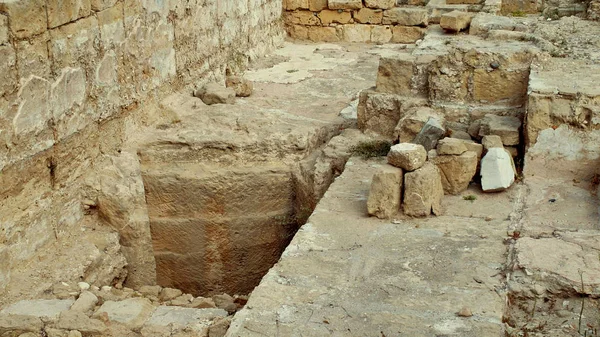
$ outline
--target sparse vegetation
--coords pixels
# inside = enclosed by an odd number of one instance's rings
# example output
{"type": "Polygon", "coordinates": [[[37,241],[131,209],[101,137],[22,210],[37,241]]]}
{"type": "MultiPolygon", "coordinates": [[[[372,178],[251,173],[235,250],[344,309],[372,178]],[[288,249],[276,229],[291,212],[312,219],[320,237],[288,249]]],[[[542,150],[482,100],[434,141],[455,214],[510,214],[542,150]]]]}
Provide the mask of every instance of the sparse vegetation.
{"type": "Polygon", "coordinates": [[[518,10],[513,12],[510,14],[514,17],[525,17],[526,15],[526,13],[520,10],[518,10]]]}
{"type": "Polygon", "coordinates": [[[354,145],[351,149],[352,154],[360,156],[365,159],[376,157],[386,156],[390,150],[392,145],[390,141],[374,140],[373,141],[361,142],[355,146],[354,145]]]}
{"type": "Polygon", "coordinates": [[[475,195],[465,195],[467,196],[463,196],[463,200],[470,201],[472,202],[478,199],[477,198],[475,195]]]}

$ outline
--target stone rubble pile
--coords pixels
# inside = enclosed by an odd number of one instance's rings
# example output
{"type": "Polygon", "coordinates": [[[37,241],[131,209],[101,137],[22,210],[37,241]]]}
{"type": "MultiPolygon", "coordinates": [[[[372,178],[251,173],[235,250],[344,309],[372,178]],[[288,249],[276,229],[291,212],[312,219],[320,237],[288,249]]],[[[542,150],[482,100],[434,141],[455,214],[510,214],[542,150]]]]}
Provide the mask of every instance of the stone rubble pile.
{"type": "MultiPolygon", "coordinates": [[[[463,132],[453,132],[450,137],[444,137],[448,132],[436,118],[429,117],[411,143],[405,142],[392,146],[387,156],[387,164],[383,166],[374,174],[367,203],[368,213],[381,218],[391,218],[401,209],[407,216],[422,217],[432,214],[439,215],[443,212],[441,201],[443,194],[456,195],[466,190],[479,170],[480,178],[483,192],[497,192],[509,188],[515,180],[516,171],[511,152],[503,148],[503,138],[498,135],[483,135],[481,144],[466,138],[463,132]]],[[[504,119],[497,123],[486,123],[486,132],[495,133],[500,128],[507,141],[512,144],[512,128],[501,129],[504,119]]],[[[510,124],[518,129],[520,125],[510,124]]],[[[488,120],[497,121],[495,117],[488,120]]]]}
{"type": "Polygon", "coordinates": [[[0,311],[0,336],[35,336],[60,337],[93,336],[129,336],[152,337],[166,336],[191,337],[203,336],[212,337],[224,336],[231,321],[231,315],[244,306],[247,300],[246,296],[230,296],[226,294],[217,295],[207,298],[184,294],[181,290],[156,286],[142,286],[137,290],[104,286],[100,288],[82,282],[78,284],[60,283],[54,285],[46,299],[23,300],[8,306],[0,311]]]}

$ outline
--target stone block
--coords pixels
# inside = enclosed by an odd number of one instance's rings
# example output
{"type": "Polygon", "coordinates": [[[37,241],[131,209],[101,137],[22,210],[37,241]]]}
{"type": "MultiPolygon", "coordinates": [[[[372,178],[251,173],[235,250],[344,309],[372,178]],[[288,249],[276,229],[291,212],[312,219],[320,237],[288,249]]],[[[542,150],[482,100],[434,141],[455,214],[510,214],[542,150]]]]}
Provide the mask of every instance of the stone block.
{"type": "Polygon", "coordinates": [[[340,35],[337,30],[333,27],[322,27],[312,26],[308,28],[308,40],[315,42],[337,42],[341,41],[340,35]]]}
{"type": "Polygon", "coordinates": [[[118,1],[119,0],[90,0],[91,8],[94,11],[98,12],[114,6],[118,1]]]}
{"type": "Polygon", "coordinates": [[[84,114],[80,112],[87,97],[87,82],[85,72],[80,68],[64,68],[60,75],[52,86],[51,92],[52,106],[52,113],[57,132],[58,139],[63,139],[84,128],[88,125],[97,121],[97,118],[92,114],[84,114]]]}
{"type": "Polygon", "coordinates": [[[420,144],[428,151],[436,147],[438,140],[444,136],[445,132],[444,127],[440,124],[438,120],[434,118],[429,118],[423,127],[415,137],[412,142],[416,144],[420,144]]]}
{"type": "Polygon", "coordinates": [[[348,9],[359,9],[363,7],[363,5],[362,0],[328,0],[328,5],[329,9],[343,9],[341,10],[348,9]]]}
{"type": "Polygon", "coordinates": [[[26,331],[39,333],[39,331],[43,328],[44,324],[40,318],[28,315],[10,314],[0,314],[0,334],[9,333],[22,332],[26,332],[26,331]]]}
{"type": "Polygon", "coordinates": [[[309,9],[309,0],[284,0],[285,2],[285,9],[288,10],[307,9],[309,9]]]}
{"type": "Polygon", "coordinates": [[[412,141],[420,131],[430,118],[436,118],[441,125],[443,121],[443,119],[437,111],[429,107],[422,106],[410,109],[407,112],[399,121],[394,130],[393,139],[403,143],[412,141]]]}
{"type": "Polygon", "coordinates": [[[48,42],[51,36],[46,32],[28,39],[17,41],[15,45],[17,52],[19,72],[19,76],[22,78],[26,78],[32,75],[45,78],[50,78],[51,66],[48,51],[48,42]]]}
{"type": "Polygon", "coordinates": [[[352,24],[348,24],[343,26],[343,40],[347,42],[369,42],[371,38],[371,31],[373,27],[372,25],[352,24]]]}
{"type": "Polygon", "coordinates": [[[410,26],[392,26],[392,30],[393,36],[391,42],[395,43],[410,44],[414,43],[418,40],[422,39],[426,32],[425,28],[410,26]]]}
{"type": "Polygon", "coordinates": [[[9,44],[5,46],[0,46],[0,97],[4,95],[12,92],[17,90],[18,86],[17,75],[16,58],[16,54],[14,50],[9,44]]]}
{"type": "Polygon", "coordinates": [[[72,306],[70,310],[73,311],[77,311],[85,313],[91,312],[95,307],[98,302],[98,297],[89,291],[83,291],[72,306]]]}
{"type": "Polygon", "coordinates": [[[426,162],[421,168],[411,172],[405,173],[404,188],[403,210],[406,215],[417,217],[422,217],[430,215],[432,213],[436,215],[441,215],[442,211],[441,200],[444,194],[440,173],[436,165],[426,162]]]}
{"type": "Polygon", "coordinates": [[[503,144],[508,146],[517,145],[520,143],[520,136],[521,122],[517,117],[507,116],[500,116],[489,114],[487,114],[480,120],[479,135],[481,137],[489,135],[495,135],[500,136],[503,144]]]}
{"type": "Polygon", "coordinates": [[[490,149],[491,148],[504,148],[503,143],[501,137],[497,135],[487,135],[482,138],[482,145],[486,151],[490,149]]]}
{"type": "Polygon", "coordinates": [[[439,140],[437,146],[437,151],[438,155],[460,155],[467,151],[465,144],[462,140],[454,138],[444,138],[439,140]]]}
{"type": "Polygon", "coordinates": [[[101,307],[96,310],[92,317],[97,318],[103,317],[103,315],[108,315],[109,320],[121,323],[130,329],[139,329],[145,323],[155,310],[155,308],[148,299],[140,298],[131,298],[121,301],[107,301],[103,303],[101,307]]]}
{"type": "Polygon", "coordinates": [[[507,102],[513,104],[523,104],[526,102],[529,77],[529,71],[526,69],[519,71],[506,71],[499,69],[490,71],[486,69],[475,69],[473,75],[473,100],[478,101],[483,101],[487,103],[493,103],[501,101],[507,102]]]}
{"type": "Polygon", "coordinates": [[[107,328],[103,321],[97,319],[89,318],[88,315],[83,312],[79,311],[65,311],[60,314],[60,318],[57,323],[55,327],[66,330],[76,330],[86,334],[87,335],[91,334],[94,335],[103,335],[107,328]]]}
{"type": "Polygon", "coordinates": [[[390,165],[403,169],[405,171],[413,171],[423,166],[423,165],[427,159],[427,152],[422,145],[409,143],[400,143],[392,146],[387,156],[387,160],[390,165]]]}
{"type": "Polygon", "coordinates": [[[24,1],[6,1],[0,2],[0,13],[5,13],[10,19],[9,29],[16,38],[21,39],[28,38],[34,35],[40,34],[47,30],[48,24],[46,12],[46,0],[28,0],[24,1]]]}
{"type": "Polygon", "coordinates": [[[64,25],[50,31],[49,53],[50,57],[53,61],[53,70],[71,66],[79,66],[82,64],[92,64],[96,59],[98,52],[95,48],[94,43],[100,40],[100,33],[96,16],[90,16],[65,25],[64,25]]]}
{"type": "Polygon", "coordinates": [[[91,5],[90,0],[47,0],[48,28],[54,28],[69,22],[71,22],[83,17],[89,16],[91,11],[91,5]]]}
{"type": "MultiPolygon", "coordinates": [[[[541,7],[537,0],[503,0],[501,6],[501,13],[504,15],[511,14],[517,12],[532,14],[536,14],[540,12],[541,7]]],[[[474,0],[462,0],[465,1],[476,1],[474,0]]],[[[450,0],[453,1],[461,1],[459,0],[450,0]]]]}
{"type": "Polygon", "coordinates": [[[392,33],[391,26],[381,26],[377,25],[372,27],[370,41],[374,43],[387,43],[391,41],[392,37],[392,33]]]}
{"type": "Polygon", "coordinates": [[[322,10],[328,8],[327,0],[309,0],[309,10],[315,12],[317,12],[322,10]]]}
{"type": "Polygon", "coordinates": [[[433,56],[415,56],[408,54],[400,54],[387,57],[382,57],[379,64],[377,78],[377,91],[381,92],[392,93],[405,96],[420,96],[425,97],[427,94],[427,74],[427,70],[434,58],[433,56]]]}
{"type": "Polygon", "coordinates": [[[108,8],[97,13],[98,23],[100,30],[101,40],[103,48],[119,50],[121,43],[125,40],[125,36],[123,10],[123,3],[119,2],[112,7],[108,8]]]}
{"type": "Polygon", "coordinates": [[[483,151],[483,145],[470,140],[468,141],[465,140],[464,143],[467,149],[467,151],[471,151],[476,153],[478,158],[480,159],[482,157],[483,151]]]}
{"type": "Polygon", "coordinates": [[[393,217],[400,209],[403,178],[403,173],[402,169],[389,165],[384,165],[373,175],[367,205],[368,214],[384,219],[393,217]]]}
{"type": "Polygon", "coordinates": [[[291,12],[285,12],[285,20],[287,24],[292,25],[320,25],[321,23],[318,17],[313,12],[307,11],[295,11],[291,12]]]}
{"type": "MultiPolygon", "coordinates": [[[[309,28],[305,26],[301,25],[288,25],[286,30],[290,38],[300,40],[308,40],[308,38],[309,28]]],[[[334,31],[335,33],[335,28],[334,31]]]]}
{"type": "Polygon", "coordinates": [[[358,109],[357,113],[359,129],[364,132],[368,130],[390,138],[393,136],[394,128],[401,116],[401,106],[402,104],[401,97],[393,94],[382,93],[374,92],[370,90],[365,90],[360,93],[358,109]]]}
{"type": "Polygon", "coordinates": [[[436,164],[441,173],[441,178],[443,189],[446,194],[456,195],[467,189],[471,181],[476,173],[479,160],[477,153],[471,151],[467,151],[459,155],[440,155],[438,150],[438,155],[432,160],[434,164],[436,164]]]}
{"type": "Polygon", "coordinates": [[[354,12],[353,19],[354,17],[355,22],[359,23],[368,24],[381,24],[383,16],[383,11],[379,9],[360,8],[362,9],[354,12]]]}
{"type": "Polygon", "coordinates": [[[51,86],[49,82],[43,78],[32,75],[22,82],[18,95],[20,103],[16,115],[13,120],[14,134],[21,135],[38,132],[43,130],[48,127],[48,122],[51,117],[50,92],[51,86]]]}
{"type": "Polygon", "coordinates": [[[321,24],[326,25],[333,23],[345,24],[350,22],[352,18],[351,12],[346,11],[328,10],[324,10],[318,13],[318,17],[320,20],[321,24]]]}
{"type": "Polygon", "coordinates": [[[411,8],[398,7],[390,9],[383,11],[383,15],[382,24],[395,24],[403,26],[420,26],[424,27],[428,25],[428,13],[427,9],[423,8],[411,8]]]}
{"type": "Polygon", "coordinates": [[[477,5],[482,3],[484,1],[482,0],[446,0],[446,4],[449,5],[477,5]]]}
{"type": "Polygon", "coordinates": [[[452,32],[458,32],[467,29],[469,26],[472,18],[472,14],[467,12],[455,10],[454,11],[447,13],[441,15],[440,25],[444,30],[452,32]]]}
{"type": "Polygon", "coordinates": [[[5,15],[0,14],[0,46],[3,45],[8,44],[9,40],[9,34],[8,17],[5,15]]]}
{"type": "Polygon", "coordinates": [[[504,190],[511,186],[515,178],[515,174],[511,156],[502,148],[490,148],[481,161],[481,167],[480,171],[481,179],[481,185],[484,192],[495,192],[504,190]]]}
{"type": "Polygon", "coordinates": [[[19,315],[39,318],[45,321],[56,321],[61,313],[70,309],[74,302],[72,299],[60,300],[23,300],[8,306],[1,311],[0,314],[5,315],[19,315]]]}
{"type": "Polygon", "coordinates": [[[490,31],[495,30],[517,31],[524,32],[528,30],[527,26],[520,24],[516,21],[509,17],[494,15],[488,13],[484,13],[480,12],[473,18],[470,25],[469,34],[474,35],[483,35],[490,31]]]}
{"type": "Polygon", "coordinates": [[[369,8],[380,9],[388,9],[392,8],[396,6],[396,0],[365,0],[365,6],[369,8]]]}
{"type": "Polygon", "coordinates": [[[221,309],[204,309],[186,308],[174,306],[158,306],[146,323],[145,326],[160,326],[164,327],[171,326],[177,329],[195,325],[205,321],[213,320],[219,317],[227,317],[227,312],[221,309]]]}

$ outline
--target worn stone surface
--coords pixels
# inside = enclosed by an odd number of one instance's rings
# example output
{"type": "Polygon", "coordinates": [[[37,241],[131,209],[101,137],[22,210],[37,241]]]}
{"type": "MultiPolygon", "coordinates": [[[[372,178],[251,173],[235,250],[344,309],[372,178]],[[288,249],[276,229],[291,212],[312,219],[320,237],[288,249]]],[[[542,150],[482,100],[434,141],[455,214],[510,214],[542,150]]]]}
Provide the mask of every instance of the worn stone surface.
{"type": "Polygon", "coordinates": [[[456,195],[466,190],[476,173],[479,160],[477,153],[472,151],[467,151],[459,155],[437,155],[432,161],[436,164],[440,171],[442,184],[445,193],[448,194],[456,195]]]}
{"type": "Polygon", "coordinates": [[[228,87],[224,87],[216,82],[211,82],[199,89],[194,92],[194,96],[200,98],[204,103],[208,105],[217,104],[233,104],[235,101],[236,92],[234,88],[228,87]]]}
{"type": "Polygon", "coordinates": [[[427,159],[427,152],[422,145],[410,143],[400,143],[392,146],[388,154],[387,159],[389,164],[407,171],[413,171],[421,167],[427,159]]]}
{"type": "Polygon", "coordinates": [[[365,0],[365,3],[366,7],[378,9],[388,9],[392,8],[396,5],[396,1],[394,0],[365,0]]]}
{"type": "Polygon", "coordinates": [[[513,184],[515,177],[515,172],[514,170],[511,156],[502,148],[491,148],[483,158],[481,162],[481,179],[482,189],[486,192],[493,192],[505,190],[513,184]]]}
{"type": "Polygon", "coordinates": [[[384,11],[383,21],[382,19],[383,24],[397,24],[403,26],[428,26],[428,13],[426,9],[422,8],[403,8],[397,7],[384,11]]]}
{"type": "MultiPolygon", "coordinates": [[[[98,319],[89,318],[87,314],[79,311],[65,311],[60,314],[60,317],[56,325],[57,328],[68,330],[76,330],[88,334],[101,334],[105,332],[107,328],[102,320],[98,319]]],[[[135,315],[135,312],[132,312],[132,315],[135,315]]]]}
{"type": "Polygon", "coordinates": [[[36,317],[26,314],[4,314],[0,313],[0,333],[13,332],[23,332],[28,331],[35,332],[39,332],[42,328],[44,324],[40,318],[36,317]]]}
{"type": "Polygon", "coordinates": [[[155,310],[155,308],[148,299],[140,298],[131,298],[121,301],[105,301],[96,311],[92,317],[95,318],[100,318],[104,315],[107,315],[109,319],[123,324],[130,329],[139,329],[145,323],[155,310]]]}
{"type": "Polygon", "coordinates": [[[426,151],[428,151],[436,147],[438,140],[445,134],[445,130],[443,126],[439,122],[437,119],[430,117],[419,132],[412,141],[413,143],[422,145],[426,151]]]}
{"type": "Polygon", "coordinates": [[[445,30],[453,32],[458,32],[466,29],[469,27],[473,14],[457,10],[447,13],[441,15],[440,26],[445,30]]]}
{"type": "Polygon", "coordinates": [[[394,94],[378,93],[371,90],[363,90],[360,94],[357,112],[358,121],[358,126],[360,130],[365,131],[369,130],[387,137],[392,137],[394,132],[394,128],[401,116],[402,110],[402,98],[394,94]]]}
{"type": "Polygon", "coordinates": [[[366,24],[381,24],[383,16],[383,10],[365,8],[361,8],[361,9],[354,13],[353,17],[356,22],[366,24]]]}
{"type": "Polygon", "coordinates": [[[44,320],[54,321],[58,319],[59,315],[63,312],[67,310],[73,305],[74,301],[69,299],[64,300],[26,300],[20,301],[9,306],[0,311],[0,314],[20,315],[40,318],[44,320]]]}
{"type": "Polygon", "coordinates": [[[443,211],[441,201],[444,191],[439,169],[433,164],[428,162],[422,167],[412,172],[405,173],[403,207],[404,213],[409,216],[418,217],[423,217],[432,214],[441,215],[443,211]]]}
{"type": "Polygon", "coordinates": [[[368,213],[382,219],[390,218],[398,213],[400,208],[403,180],[403,173],[402,169],[389,165],[384,165],[375,172],[373,176],[367,203],[367,209],[368,213]]]}
{"type": "Polygon", "coordinates": [[[200,323],[212,320],[218,317],[223,317],[227,316],[227,312],[221,309],[203,309],[185,308],[173,306],[158,306],[145,324],[147,326],[163,326],[165,327],[171,325],[176,328],[188,327],[200,323]]]}
{"type": "Polygon", "coordinates": [[[459,155],[467,151],[467,148],[464,141],[459,139],[446,137],[438,141],[437,148],[437,153],[440,155],[459,155]]]}
{"type": "Polygon", "coordinates": [[[331,9],[359,9],[363,7],[363,5],[362,0],[328,0],[328,8],[331,9]]]}
{"type": "Polygon", "coordinates": [[[521,122],[517,117],[490,115],[488,114],[480,121],[479,136],[482,137],[489,135],[495,135],[500,136],[503,144],[508,146],[517,145],[520,143],[520,138],[521,122]]]}

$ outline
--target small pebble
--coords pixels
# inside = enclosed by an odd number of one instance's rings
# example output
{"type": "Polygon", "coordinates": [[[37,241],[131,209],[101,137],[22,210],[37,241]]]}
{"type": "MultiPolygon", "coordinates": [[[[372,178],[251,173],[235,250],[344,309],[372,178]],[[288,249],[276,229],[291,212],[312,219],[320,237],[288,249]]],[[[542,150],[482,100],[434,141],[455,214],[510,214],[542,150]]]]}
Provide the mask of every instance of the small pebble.
{"type": "Polygon", "coordinates": [[[492,62],[491,64],[490,62],[490,67],[493,69],[498,69],[500,67],[500,63],[496,62],[492,62]]]}
{"type": "Polygon", "coordinates": [[[88,283],[84,282],[80,282],[79,281],[78,286],[81,290],[86,290],[90,289],[90,285],[88,283]]]}
{"type": "Polygon", "coordinates": [[[467,307],[463,307],[458,313],[458,316],[463,317],[471,317],[473,315],[471,310],[467,307]]]}

